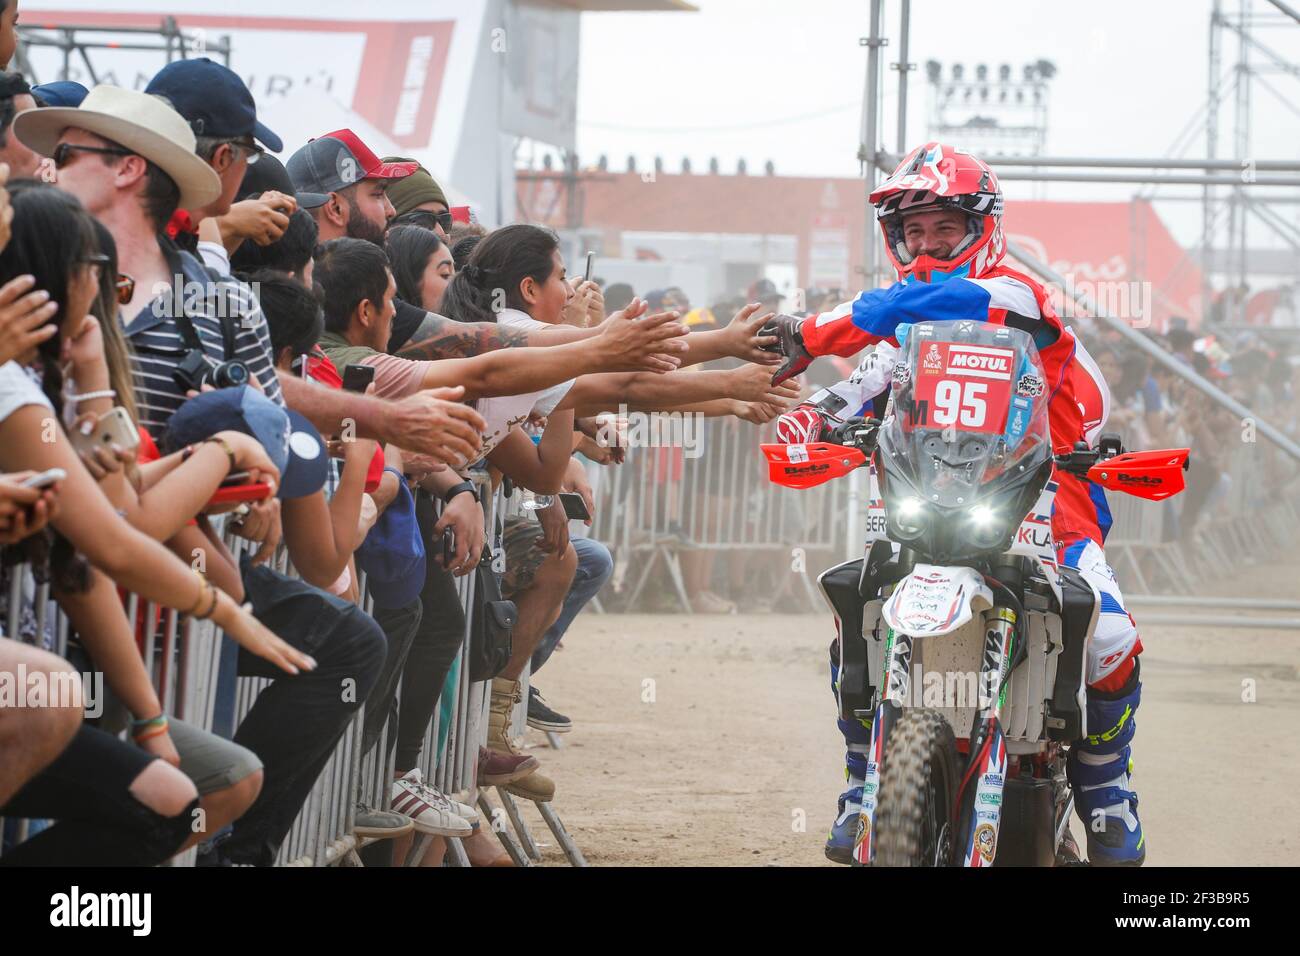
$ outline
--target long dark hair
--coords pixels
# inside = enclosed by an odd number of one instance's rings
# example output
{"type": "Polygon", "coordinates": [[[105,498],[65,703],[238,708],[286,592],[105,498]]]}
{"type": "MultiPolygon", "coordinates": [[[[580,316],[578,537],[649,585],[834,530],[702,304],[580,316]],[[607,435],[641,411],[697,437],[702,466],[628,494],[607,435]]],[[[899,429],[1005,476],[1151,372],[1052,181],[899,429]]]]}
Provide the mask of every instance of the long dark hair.
{"type": "Polygon", "coordinates": [[[432,306],[422,301],[422,278],[430,260],[443,245],[442,240],[433,232],[420,226],[404,225],[390,228],[386,235],[385,247],[396,284],[398,298],[413,305],[429,310],[432,306]]]}
{"type": "Polygon", "coordinates": [[[91,218],[96,237],[98,251],[109,259],[100,269],[100,292],[91,308],[100,325],[111,388],[116,392],[116,404],[124,408],[135,423],[139,421],[138,408],[134,398],[133,355],[122,329],[120,320],[117,283],[119,262],[115,240],[107,228],[99,220],[91,218]]]}
{"type": "MultiPolygon", "coordinates": [[[[63,327],[71,277],[99,248],[92,218],[73,195],[30,178],[7,184],[14,213],[9,242],[0,253],[0,284],[27,273],[36,278],[35,288],[45,290],[60,308],[48,322],[63,327]]],[[[78,593],[89,588],[88,566],[63,536],[49,528],[27,539],[19,548],[32,563],[38,581],[50,580],[63,591],[78,593]]],[[[63,373],[60,363],[63,335],[56,335],[39,345],[35,369],[40,373],[43,391],[53,406],[58,423],[63,422],[63,373]]]]}
{"type": "Polygon", "coordinates": [[[530,277],[540,284],[548,279],[554,268],[553,255],[560,246],[556,233],[546,228],[525,224],[513,224],[491,232],[476,245],[464,269],[458,272],[446,289],[441,310],[443,314],[463,322],[494,322],[501,306],[527,311],[519,289],[523,279],[530,277]]]}

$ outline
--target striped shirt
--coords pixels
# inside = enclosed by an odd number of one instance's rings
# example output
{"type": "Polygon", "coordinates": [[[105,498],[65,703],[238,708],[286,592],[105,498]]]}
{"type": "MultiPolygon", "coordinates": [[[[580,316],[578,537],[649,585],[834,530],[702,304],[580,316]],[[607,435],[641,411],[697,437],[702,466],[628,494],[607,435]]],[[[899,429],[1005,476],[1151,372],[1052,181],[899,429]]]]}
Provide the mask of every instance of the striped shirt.
{"type": "Polygon", "coordinates": [[[227,359],[239,359],[261,385],[267,397],[280,406],[285,405],[274,369],[272,348],[268,325],[253,290],[246,284],[228,276],[219,276],[205,268],[197,258],[176,248],[165,236],[159,240],[174,280],[168,295],[160,295],[123,326],[133,351],[132,369],[140,421],[155,439],[159,439],[171,415],[186,401],[184,392],[171,375],[190,350],[175,317],[179,313],[189,317],[209,365],[214,367],[227,359]],[[234,332],[234,353],[226,356],[223,320],[234,332]]]}

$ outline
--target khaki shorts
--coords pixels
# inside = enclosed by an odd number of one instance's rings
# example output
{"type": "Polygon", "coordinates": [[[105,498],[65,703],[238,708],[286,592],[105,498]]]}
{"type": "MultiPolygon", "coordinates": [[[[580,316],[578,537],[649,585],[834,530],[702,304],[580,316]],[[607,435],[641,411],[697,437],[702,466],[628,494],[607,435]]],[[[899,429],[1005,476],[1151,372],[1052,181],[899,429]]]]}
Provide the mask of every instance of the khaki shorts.
{"type": "MultiPolygon", "coordinates": [[[[173,717],[168,716],[169,734],[181,759],[180,770],[191,779],[201,796],[232,786],[262,768],[261,760],[250,750],[229,740],[173,717]]],[[[129,717],[125,709],[109,690],[104,715],[98,723],[99,729],[116,734],[126,728],[129,717]]]]}
{"type": "Polygon", "coordinates": [[[181,758],[180,770],[192,780],[201,796],[232,786],[263,768],[260,759],[250,750],[234,742],[174,718],[169,718],[169,733],[181,758]]]}

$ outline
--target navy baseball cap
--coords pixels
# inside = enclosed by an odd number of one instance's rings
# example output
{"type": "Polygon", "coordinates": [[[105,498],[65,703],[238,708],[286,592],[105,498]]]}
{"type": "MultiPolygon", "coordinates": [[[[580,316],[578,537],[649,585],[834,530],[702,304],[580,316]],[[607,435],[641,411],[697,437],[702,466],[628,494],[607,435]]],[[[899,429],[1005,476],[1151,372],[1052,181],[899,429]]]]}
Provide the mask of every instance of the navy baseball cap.
{"type": "Polygon", "coordinates": [[[319,490],[324,485],[328,470],[328,452],[316,429],[299,413],[277,406],[256,389],[246,385],[205,392],[186,401],[169,419],[163,437],[162,446],[168,454],[202,441],[222,431],[237,431],[255,437],[281,474],[276,496],[283,499],[303,497],[319,490]]]}
{"type": "Polygon", "coordinates": [[[283,148],[281,138],[257,120],[253,96],[238,75],[229,69],[207,58],[175,60],[158,72],[145,89],[145,93],[164,96],[190,125],[195,135],[221,139],[251,136],[272,152],[280,152],[283,148]]]}
{"type": "Polygon", "coordinates": [[[406,161],[385,163],[350,130],[344,129],[325,134],[309,142],[289,158],[286,168],[295,188],[299,208],[314,208],[326,204],[330,193],[339,192],[367,179],[399,180],[414,174],[420,167],[416,161],[406,161]]]}
{"type": "Polygon", "coordinates": [[[32,95],[45,105],[51,107],[59,107],[74,108],[79,107],[89,92],[85,86],[77,82],[64,80],[39,85],[31,89],[32,95]]]}
{"type": "Polygon", "coordinates": [[[367,574],[367,588],[376,606],[383,608],[398,608],[413,603],[420,595],[426,581],[427,554],[416,516],[414,498],[402,475],[391,468],[386,468],[398,476],[398,495],[380,516],[356,552],[358,567],[367,574]]]}

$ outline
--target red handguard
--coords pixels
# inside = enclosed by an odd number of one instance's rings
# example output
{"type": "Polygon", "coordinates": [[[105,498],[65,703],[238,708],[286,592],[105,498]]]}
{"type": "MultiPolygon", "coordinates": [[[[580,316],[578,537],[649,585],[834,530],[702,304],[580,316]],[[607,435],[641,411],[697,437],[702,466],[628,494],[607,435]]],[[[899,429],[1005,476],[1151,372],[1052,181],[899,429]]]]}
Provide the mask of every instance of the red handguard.
{"type": "Polygon", "coordinates": [[[1087,475],[1090,480],[1109,490],[1119,491],[1151,500],[1162,500],[1177,494],[1185,488],[1183,473],[1187,469],[1190,451],[1185,448],[1123,453],[1101,461],[1091,467],[1087,475]]]}

